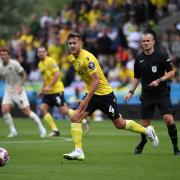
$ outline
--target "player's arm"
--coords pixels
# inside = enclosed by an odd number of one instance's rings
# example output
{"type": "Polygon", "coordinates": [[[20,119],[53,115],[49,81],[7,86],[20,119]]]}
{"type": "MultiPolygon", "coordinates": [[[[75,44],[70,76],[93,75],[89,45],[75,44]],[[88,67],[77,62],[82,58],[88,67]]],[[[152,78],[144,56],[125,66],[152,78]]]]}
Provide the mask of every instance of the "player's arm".
{"type": "Polygon", "coordinates": [[[140,81],[140,79],[134,78],[133,82],[132,82],[132,87],[131,87],[131,90],[129,91],[132,95],[135,91],[140,81]],[[130,91],[132,91],[130,92],[130,91]],[[132,93],[131,92],[132,92],[132,93]]]}
{"type": "Polygon", "coordinates": [[[165,81],[169,80],[174,77],[175,73],[174,70],[172,70],[170,71],[165,73],[165,75],[157,79],[149,84],[149,86],[154,87],[158,86],[159,84],[165,81]]]}
{"type": "Polygon", "coordinates": [[[27,77],[27,75],[24,70],[21,72],[20,73],[21,79],[20,86],[23,87],[26,81],[27,77]]]}
{"type": "Polygon", "coordinates": [[[54,74],[52,81],[50,82],[48,86],[44,86],[43,88],[43,92],[47,92],[50,91],[55,84],[58,80],[60,75],[60,72],[58,71],[57,70],[54,74]]]}
{"type": "Polygon", "coordinates": [[[173,67],[171,61],[171,59],[164,57],[164,60],[162,61],[166,72],[165,73],[163,76],[150,83],[150,86],[153,87],[153,86],[155,87],[159,85],[159,84],[163,82],[171,79],[175,76],[175,71],[174,73],[173,67]]]}
{"type": "Polygon", "coordinates": [[[18,94],[21,94],[23,89],[23,87],[26,81],[27,77],[27,76],[24,70],[20,71],[22,72],[19,72],[20,77],[21,75],[21,80],[19,84],[19,85],[16,90],[18,94]]]}
{"type": "Polygon", "coordinates": [[[175,75],[175,74],[174,70],[171,70],[171,71],[164,73],[166,74],[157,80],[161,82],[163,81],[166,81],[172,79],[175,75]]]}
{"type": "Polygon", "coordinates": [[[90,100],[94,94],[98,86],[100,81],[99,78],[98,72],[95,72],[91,74],[90,77],[91,78],[91,82],[88,94],[87,95],[81,102],[78,108],[79,111],[81,111],[85,110],[90,100]]]}
{"type": "Polygon", "coordinates": [[[128,101],[133,95],[140,81],[141,75],[139,66],[138,59],[135,59],[134,70],[134,78],[132,82],[132,86],[127,95],[124,96],[124,100],[128,101]]]}
{"type": "Polygon", "coordinates": [[[127,95],[125,96],[124,97],[124,98],[127,102],[130,98],[131,100],[131,98],[133,95],[140,81],[140,79],[134,78],[134,80],[132,82],[132,86],[127,95]]]}
{"type": "Polygon", "coordinates": [[[54,77],[52,81],[50,82],[49,87],[51,88],[55,85],[58,80],[60,76],[60,72],[58,71],[56,71],[54,75],[54,77]]]}
{"type": "Polygon", "coordinates": [[[40,97],[42,97],[44,93],[44,90],[43,92],[45,85],[44,79],[43,81],[42,87],[38,95],[40,97]]]}

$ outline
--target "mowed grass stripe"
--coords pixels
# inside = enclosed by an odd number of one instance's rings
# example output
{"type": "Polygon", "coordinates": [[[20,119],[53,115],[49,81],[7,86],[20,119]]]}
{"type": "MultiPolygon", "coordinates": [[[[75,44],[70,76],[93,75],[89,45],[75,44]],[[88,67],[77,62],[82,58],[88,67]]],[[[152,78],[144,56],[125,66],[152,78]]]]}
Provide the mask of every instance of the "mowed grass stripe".
{"type": "MultiPolygon", "coordinates": [[[[89,134],[84,134],[83,141],[86,158],[83,162],[75,161],[68,161],[63,159],[62,155],[73,150],[73,143],[65,141],[66,138],[71,138],[70,131],[70,121],[56,121],[61,131],[62,136],[57,138],[41,138],[39,137],[37,128],[33,122],[27,119],[15,119],[15,123],[20,136],[13,139],[6,138],[8,131],[4,121],[0,120],[0,146],[5,147],[8,151],[10,155],[10,160],[7,165],[7,166],[0,168],[0,180],[71,180],[137,180],[143,179],[150,180],[178,180],[180,177],[180,173],[179,169],[180,165],[180,157],[174,157],[172,153],[172,148],[165,124],[161,121],[153,121],[153,126],[155,127],[160,139],[160,146],[156,149],[154,149],[149,142],[144,150],[143,154],[138,156],[133,154],[134,148],[137,144],[139,140],[139,135],[129,132],[115,129],[110,121],[105,121],[100,123],[92,122],[91,125],[92,128],[89,134]],[[19,142],[17,143],[10,143],[12,142],[19,142]]],[[[177,120],[177,127],[180,131],[180,122],[177,120]]]]}

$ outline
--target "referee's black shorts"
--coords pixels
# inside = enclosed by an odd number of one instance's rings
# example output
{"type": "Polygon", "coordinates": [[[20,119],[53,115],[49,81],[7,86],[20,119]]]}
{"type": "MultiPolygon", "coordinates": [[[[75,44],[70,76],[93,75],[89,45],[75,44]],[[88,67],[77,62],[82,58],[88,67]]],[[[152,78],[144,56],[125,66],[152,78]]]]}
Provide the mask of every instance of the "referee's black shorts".
{"type": "Polygon", "coordinates": [[[105,95],[95,95],[95,93],[89,102],[88,105],[86,109],[86,112],[90,113],[88,114],[91,115],[96,109],[100,109],[103,112],[112,120],[114,120],[120,117],[121,116],[120,113],[116,98],[113,92],[112,93],[105,95]]]}
{"type": "Polygon", "coordinates": [[[155,107],[157,106],[160,112],[160,113],[162,116],[166,114],[172,114],[173,112],[172,104],[171,102],[170,95],[160,97],[162,96],[157,97],[145,97],[147,98],[142,97],[140,98],[141,102],[141,118],[144,119],[151,119],[153,118],[154,110],[155,112],[155,107]]]}

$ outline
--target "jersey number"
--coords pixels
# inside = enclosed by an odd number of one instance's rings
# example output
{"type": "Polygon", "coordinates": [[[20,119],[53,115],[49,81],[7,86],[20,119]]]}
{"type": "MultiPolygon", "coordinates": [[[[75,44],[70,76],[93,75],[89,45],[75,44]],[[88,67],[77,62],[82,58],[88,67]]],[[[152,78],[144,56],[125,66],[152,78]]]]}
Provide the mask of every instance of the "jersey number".
{"type": "Polygon", "coordinates": [[[57,96],[56,99],[56,103],[59,105],[61,105],[61,100],[59,96],[57,96]]]}
{"type": "Polygon", "coordinates": [[[114,113],[114,108],[111,106],[109,106],[109,113],[110,111],[113,115],[114,113]]]}

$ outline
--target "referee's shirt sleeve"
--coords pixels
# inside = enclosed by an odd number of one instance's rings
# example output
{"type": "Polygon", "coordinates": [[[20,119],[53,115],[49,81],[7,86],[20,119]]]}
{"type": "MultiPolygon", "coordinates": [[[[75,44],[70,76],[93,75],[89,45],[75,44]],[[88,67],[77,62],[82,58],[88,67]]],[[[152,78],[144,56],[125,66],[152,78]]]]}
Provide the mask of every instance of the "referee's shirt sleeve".
{"type": "Polygon", "coordinates": [[[171,59],[166,55],[162,54],[162,59],[165,69],[166,72],[172,71],[173,69],[173,67],[171,59]]]}
{"type": "Polygon", "coordinates": [[[138,60],[136,57],[134,65],[134,78],[139,79],[140,79],[141,76],[140,71],[138,60]]]}

